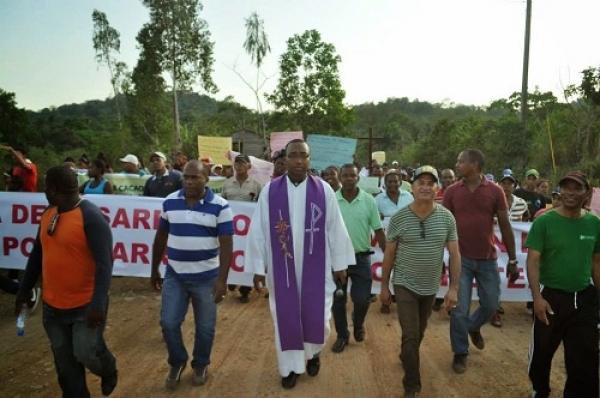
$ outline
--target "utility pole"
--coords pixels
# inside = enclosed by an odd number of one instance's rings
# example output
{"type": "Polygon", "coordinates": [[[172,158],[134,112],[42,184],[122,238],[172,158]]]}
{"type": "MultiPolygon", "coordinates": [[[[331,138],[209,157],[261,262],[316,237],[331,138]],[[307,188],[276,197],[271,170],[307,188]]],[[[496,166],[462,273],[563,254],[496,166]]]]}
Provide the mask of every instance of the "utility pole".
{"type": "Polygon", "coordinates": [[[526,21],[525,31],[523,65],[522,80],[521,103],[521,119],[523,138],[526,137],[527,130],[526,126],[528,106],[528,78],[529,56],[530,39],[531,21],[532,0],[527,0],[526,21]]]}

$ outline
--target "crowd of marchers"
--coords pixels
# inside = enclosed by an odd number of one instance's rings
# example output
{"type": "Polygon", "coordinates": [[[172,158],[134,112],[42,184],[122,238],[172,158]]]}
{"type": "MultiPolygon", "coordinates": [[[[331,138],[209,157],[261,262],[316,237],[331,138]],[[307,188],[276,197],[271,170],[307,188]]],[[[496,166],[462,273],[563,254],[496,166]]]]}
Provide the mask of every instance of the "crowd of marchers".
{"type": "MultiPolygon", "coordinates": [[[[470,346],[483,351],[487,345],[481,329],[487,324],[502,328],[499,264],[494,241],[495,228],[499,229],[509,258],[505,267],[509,281],[515,281],[525,269],[533,298],[527,306],[534,319],[527,367],[533,397],[550,396],[550,372],[553,355],[562,342],[567,376],[564,397],[598,397],[599,367],[600,219],[588,210],[592,191],[587,175],[574,171],[563,175],[554,188],[533,168],[520,178],[507,168],[496,177],[485,169],[485,155],[477,149],[466,149],[458,155],[455,168],[439,170],[431,165],[400,166],[399,162],[332,165],[322,170],[310,169],[311,151],[306,142],[296,139],[274,154],[272,180],[264,186],[250,175],[252,161],[243,153],[232,159],[233,167],[216,164],[209,158],[189,160],[183,155],[171,160],[159,150],[149,156],[150,170],[146,169],[141,158],[130,153],[119,159],[123,173],[149,174],[142,195],[163,198],[160,223],[153,243],[151,285],[163,295],[160,322],[168,355],[167,389],[177,389],[189,361],[194,385],[206,384],[219,303],[229,291],[239,290],[239,303],[249,303],[253,291],[266,289],[275,332],[275,348],[282,387],[292,389],[302,374],[317,377],[321,366],[321,354],[331,333],[329,321],[333,316],[336,338],[330,349],[340,355],[352,339],[358,343],[365,341],[367,316],[373,301],[371,263],[372,235],[384,254],[380,300],[382,313],[390,313],[394,302],[401,330],[399,358],[402,364],[404,397],[418,397],[421,390],[420,349],[432,311],[446,310],[450,317],[451,369],[459,375],[467,371],[470,346]],[[228,202],[234,200],[257,202],[245,249],[245,271],[254,274],[254,286],[226,285],[232,255],[233,215],[228,202]],[[518,266],[511,222],[532,222],[525,244],[528,250],[526,265],[518,266]],[[191,361],[180,329],[191,302],[195,329],[191,361]],[[449,254],[449,288],[443,299],[437,298],[445,249],[449,254]],[[377,177],[379,193],[372,195],[359,187],[360,178],[377,177]],[[221,194],[214,193],[208,185],[211,176],[227,176],[221,194]],[[476,282],[479,303],[471,313],[472,283],[476,282]],[[388,230],[383,229],[382,219],[389,218],[388,230]],[[166,254],[167,264],[162,273],[160,265],[166,254]],[[348,318],[348,295],[353,305],[348,318]]],[[[103,175],[114,171],[101,153],[94,160],[83,155],[45,171],[43,190],[50,204],[41,217],[40,226],[22,280],[14,270],[0,278],[0,288],[16,295],[15,313],[42,305],[42,319],[54,357],[59,384],[65,397],[89,397],[85,369],[101,378],[102,395],[111,395],[119,380],[117,361],[104,341],[112,266],[112,234],[99,208],[81,194],[113,194],[113,186],[103,175]],[[85,169],[90,179],[80,186],[76,169],[85,169]],[[66,262],[73,272],[63,273],[66,262]]],[[[14,167],[4,175],[7,191],[37,192],[37,169],[24,148],[1,147],[12,155],[14,167]]]]}

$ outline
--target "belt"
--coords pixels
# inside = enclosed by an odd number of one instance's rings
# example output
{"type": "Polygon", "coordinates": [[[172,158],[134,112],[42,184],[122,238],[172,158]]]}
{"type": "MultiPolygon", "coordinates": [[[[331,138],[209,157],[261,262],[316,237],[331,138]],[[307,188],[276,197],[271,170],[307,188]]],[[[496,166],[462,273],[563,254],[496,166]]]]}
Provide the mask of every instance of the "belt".
{"type": "Polygon", "coordinates": [[[367,256],[375,253],[373,252],[375,251],[367,251],[363,252],[357,252],[356,251],[355,256],[367,256]]]}

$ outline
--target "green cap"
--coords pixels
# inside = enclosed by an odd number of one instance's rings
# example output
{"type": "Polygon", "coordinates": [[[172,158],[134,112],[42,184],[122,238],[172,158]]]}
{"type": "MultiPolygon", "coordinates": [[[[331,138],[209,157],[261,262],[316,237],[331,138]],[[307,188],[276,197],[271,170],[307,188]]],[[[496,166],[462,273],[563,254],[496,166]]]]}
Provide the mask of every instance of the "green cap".
{"type": "Polygon", "coordinates": [[[536,178],[540,178],[540,176],[539,172],[535,169],[530,169],[526,171],[525,176],[527,177],[531,175],[535,176],[536,178]]]}

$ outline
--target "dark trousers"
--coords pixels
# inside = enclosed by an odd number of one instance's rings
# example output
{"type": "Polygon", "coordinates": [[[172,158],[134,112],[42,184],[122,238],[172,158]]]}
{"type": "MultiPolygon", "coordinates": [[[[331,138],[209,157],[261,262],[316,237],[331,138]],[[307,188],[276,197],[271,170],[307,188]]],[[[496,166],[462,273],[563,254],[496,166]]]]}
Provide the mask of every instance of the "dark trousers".
{"type": "Polygon", "coordinates": [[[421,388],[420,369],[420,345],[423,339],[427,324],[432,312],[432,306],[435,299],[435,294],[424,296],[418,294],[400,285],[394,285],[397,303],[397,309],[398,319],[402,330],[400,359],[402,362],[404,370],[403,387],[406,392],[420,392],[421,388]]]}
{"type": "Polygon", "coordinates": [[[535,398],[544,398],[550,395],[550,374],[553,355],[562,341],[564,349],[564,356],[567,378],[563,397],[568,398],[597,398],[599,394],[599,333],[597,328],[599,309],[598,298],[595,288],[591,285],[578,293],[571,293],[547,287],[543,288],[542,295],[552,308],[554,315],[548,314],[549,325],[544,324],[535,317],[532,340],[530,344],[529,373],[535,398]]]}
{"type": "Polygon", "coordinates": [[[116,359],[106,346],[103,335],[105,324],[90,328],[87,324],[87,317],[88,305],[72,309],[57,309],[44,304],[43,309],[43,324],[49,339],[53,353],[55,365],[63,398],[84,398],[90,396],[86,381],[86,368],[92,373],[100,377],[107,377],[115,373],[116,365],[116,359]]]}
{"type": "MultiPolygon", "coordinates": [[[[348,278],[351,282],[350,296],[354,304],[352,316],[354,327],[355,329],[363,327],[370,303],[370,299],[372,282],[370,255],[357,255],[356,258],[357,265],[350,265],[347,270],[348,278]]],[[[332,313],[338,338],[349,338],[348,323],[346,309],[348,284],[348,280],[342,287],[344,293],[342,297],[334,297],[332,308],[332,313]]]]}

